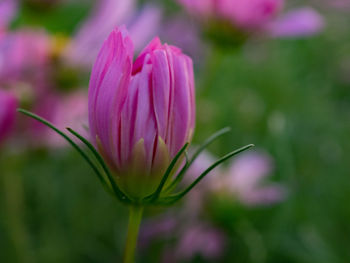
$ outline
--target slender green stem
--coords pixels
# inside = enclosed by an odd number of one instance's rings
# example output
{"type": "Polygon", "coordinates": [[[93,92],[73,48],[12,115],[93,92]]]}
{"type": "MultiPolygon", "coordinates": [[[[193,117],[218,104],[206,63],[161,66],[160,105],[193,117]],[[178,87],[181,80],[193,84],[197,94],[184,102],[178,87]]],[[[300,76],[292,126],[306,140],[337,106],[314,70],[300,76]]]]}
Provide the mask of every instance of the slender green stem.
{"type": "Polygon", "coordinates": [[[124,253],[124,258],[123,262],[126,263],[134,263],[135,261],[135,251],[136,249],[139,230],[140,224],[142,219],[143,207],[139,206],[130,206],[129,222],[128,229],[126,244],[125,250],[124,253]]]}

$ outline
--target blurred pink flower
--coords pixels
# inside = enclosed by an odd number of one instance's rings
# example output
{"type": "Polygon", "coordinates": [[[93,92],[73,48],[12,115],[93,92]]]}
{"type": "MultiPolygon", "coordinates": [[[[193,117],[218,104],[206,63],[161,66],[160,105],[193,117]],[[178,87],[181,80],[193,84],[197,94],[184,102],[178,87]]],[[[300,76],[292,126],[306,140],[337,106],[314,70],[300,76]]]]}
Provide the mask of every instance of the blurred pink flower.
{"type": "Polygon", "coordinates": [[[133,44],[126,29],[122,27],[113,31],[103,45],[93,68],[90,81],[89,96],[89,125],[93,142],[108,161],[115,174],[119,176],[121,185],[128,194],[134,197],[139,197],[154,191],[170,161],[186,142],[190,141],[194,132],[195,116],[194,81],[192,60],[174,46],[162,45],[159,39],[155,38],[141,53],[133,64],[133,44]]]}
{"type": "MultiPolygon", "coordinates": [[[[80,91],[75,92],[60,98],[57,98],[56,105],[50,117],[50,121],[58,128],[63,131],[68,127],[73,129],[84,137],[88,139],[88,97],[86,92],[80,91]]],[[[67,145],[65,140],[55,133],[48,129],[46,129],[46,138],[42,137],[41,141],[45,140],[47,145],[53,147],[64,147],[67,145]]]]}
{"type": "Polygon", "coordinates": [[[82,25],[74,38],[67,48],[64,55],[65,59],[70,63],[74,65],[84,66],[90,68],[96,58],[100,48],[107,37],[114,27],[124,24],[128,24],[131,39],[134,41],[135,48],[138,50],[142,48],[145,44],[153,38],[160,24],[161,12],[159,8],[151,5],[147,6],[139,12],[136,9],[136,0],[101,0],[97,2],[93,12],[89,18],[82,25]]]}
{"type": "Polygon", "coordinates": [[[92,65],[97,56],[99,50],[103,42],[116,25],[119,25],[125,22],[132,14],[135,7],[135,0],[121,0],[117,1],[113,0],[102,0],[96,1],[96,5],[91,14],[78,30],[76,35],[69,46],[67,48],[65,55],[68,61],[72,63],[89,67],[92,65]]]}
{"type": "Polygon", "coordinates": [[[15,15],[17,11],[17,1],[15,0],[1,0],[0,5],[0,37],[1,39],[3,32],[7,30],[9,24],[15,15]]]}
{"type": "MultiPolygon", "coordinates": [[[[33,94],[32,105],[27,105],[23,98],[26,94],[19,94],[22,92],[15,89],[12,95],[17,98],[16,101],[20,101],[21,98],[24,102],[24,108],[28,109],[38,115],[52,123],[61,130],[67,133],[66,128],[69,127],[73,129],[86,138],[89,138],[88,128],[88,101],[87,92],[80,90],[64,95],[59,94],[48,88],[40,93],[33,94]]],[[[19,115],[18,121],[16,123],[16,131],[14,135],[15,140],[11,141],[11,146],[19,150],[23,150],[31,148],[42,148],[53,149],[67,147],[67,143],[58,135],[42,123],[32,119],[19,115]]],[[[81,143],[77,138],[76,143],[81,143]]]]}
{"type": "MultiPolygon", "coordinates": [[[[171,257],[178,260],[173,262],[178,262],[182,260],[189,260],[193,259],[196,255],[200,255],[203,259],[210,260],[218,260],[224,251],[225,243],[225,235],[218,229],[207,224],[200,222],[195,222],[188,226],[183,233],[180,239],[179,244],[176,245],[175,254],[171,257]]],[[[164,262],[168,262],[169,258],[164,262]]]]}
{"type": "MultiPolygon", "coordinates": [[[[29,110],[52,123],[61,130],[67,133],[66,128],[70,127],[86,138],[89,138],[88,128],[88,99],[87,92],[80,90],[74,91],[68,94],[59,94],[52,89],[46,88],[45,92],[35,94],[32,105],[29,106],[29,110]]],[[[68,146],[64,139],[62,138],[46,126],[39,122],[30,118],[20,118],[20,122],[18,124],[21,133],[16,138],[17,142],[21,145],[22,148],[37,148],[43,147],[52,149],[66,147],[68,146]],[[26,137],[25,141],[20,137],[26,137]]],[[[81,142],[76,139],[77,144],[81,142]]]]}
{"type": "Polygon", "coordinates": [[[266,23],[274,19],[277,14],[281,11],[284,1],[282,0],[222,0],[216,2],[217,8],[217,12],[226,19],[230,20],[234,24],[239,27],[250,29],[260,28],[266,23]]]}
{"type": "Polygon", "coordinates": [[[275,183],[263,184],[263,180],[267,178],[272,171],[273,167],[272,160],[268,155],[260,152],[255,152],[251,153],[246,153],[239,156],[232,162],[229,168],[222,177],[217,179],[217,184],[214,185],[214,190],[221,192],[225,191],[234,195],[238,198],[239,201],[248,206],[267,205],[280,202],[286,198],[286,189],[279,184],[275,183]]]}
{"type": "Polygon", "coordinates": [[[152,5],[147,5],[139,11],[134,13],[132,18],[128,20],[127,26],[130,36],[134,44],[135,50],[140,51],[156,34],[159,30],[161,22],[162,13],[159,7],[152,5]]]}
{"type": "Polygon", "coordinates": [[[224,251],[226,240],[225,234],[219,229],[207,223],[200,221],[196,218],[192,220],[188,218],[187,213],[182,211],[183,212],[164,215],[160,217],[147,220],[142,225],[140,235],[140,245],[145,251],[153,241],[157,240],[164,241],[176,239],[175,244],[173,241],[171,246],[165,246],[161,262],[167,262],[165,263],[188,261],[199,255],[206,260],[219,260],[224,251]]]}
{"type": "Polygon", "coordinates": [[[10,93],[6,91],[0,89],[0,144],[2,143],[6,136],[8,136],[11,132],[13,128],[15,120],[16,111],[17,105],[17,101],[13,94],[10,93]]]}
{"type": "MultiPolygon", "coordinates": [[[[51,40],[48,34],[43,31],[36,31],[25,29],[20,31],[8,32],[0,40],[0,84],[13,91],[21,105],[29,109],[64,129],[69,125],[81,132],[86,131],[81,129],[79,119],[85,118],[86,127],[88,123],[87,102],[87,94],[84,99],[83,94],[73,93],[72,96],[62,96],[55,91],[55,84],[51,74],[52,67],[51,54],[51,40]]],[[[16,134],[16,141],[13,145],[23,148],[28,147],[54,147],[66,145],[63,141],[50,130],[40,123],[28,118],[20,118],[18,124],[21,134],[16,134]],[[29,135],[33,144],[29,144],[21,138],[29,135]]],[[[82,134],[87,136],[87,132],[82,134]]]]}
{"type": "Polygon", "coordinates": [[[178,2],[184,6],[189,12],[195,15],[208,16],[214,16],[215,10],[215,2],[212,0],[178,0],[178,2]]]}
{"type": "MultiPolygon", "coordinates": [[[[263,184],[263,180],[266,179],[273,170],[273,159],[265,153],[257,151],[242,154],[233,159],[228,168],[219,167],[207,176],[189,196],[185,206],[189,208],[189,214],[197,213],[198,214],[208,193],[219,194],[224,192],[229,194],[238,199],[242,204],[250,206],[275,203],[281,201],[285,198],[286,192],[285,188],[276,183],[263,184]]],[[[184,180],[187,184],[196,178],[217,160],[209,153],[204,151],[196,160],[187,172],[184,180]]]]}
{"type": "Polygon", "coordinates": [[[198,0],[178,0],[189,12],[211,19],[227,20],[236,26],[248,29],[259,28],[265,23],[271,21],[278,13],[282,7],[283,3],[283,0],[204,0],[206,1],[198,0]]]}
{"type": "Polygon", "coordinates": [[[163,23],[159,33],[161,38],[162,39],[179,47],[187,54],[194,58],[195,61],[200,62],[204,60],[205,48],[205,44],[200,38],[200,32],[195,24],[191,20],[184,16],[176,16],[172,18],[169,18],[163,23]]]}
{"type": "MultiPolygon", "coordinates": [[[[23,141],[19,139],[20,143],[31,148],[36,148],[46,146],[48,142],[48,135],[53,132],[40,122],[33,119],[24,117],[20,119],[21,131],[25,136],[26,138],[30,138],[30,140],[23,141]]],[[[60,101],[60,96],[50,91],[50,93],[48,88],[43,92],[34,94],[32,99],[31,104],[28,109],[34,113],[47,120],[50,122],[52,122],[53,117],[58,106],[60,101]]]]}
{"type": "Polygon", "coordinates": [[[0,39],[0,82],[5,84],[16,82],[30,82],[36,84],[46,78],[50,49],[50,42],[48,36],[45,32],[39,31],[39,32],[28,30],[23,30],[21,31],[7,33],[4,37],[0,39]]]}
{"type": "MultiPolygon", "coordinates": [[[[204,151],[199,155],[187,171],[183,181],[187,184],[192,182],[196,179],[211,165],[216,161],[216,158],[207,151],[204,151]]],[[[212,181],[216,179],[215,177],[220,175],[223,171],[221,166],[219,166],[208,174],[202,181],[202,182],[198,185],[202,187],[199,188],[208,188],[212,181]]]]}
{"type": "Polygon", "coordinates": [[[271,35],[275,37],[288,37],[303,36],[307,36],[315,34],[319,32],[323,29],[324,25],[324,21],[322,16],[312,8],[300,8],[288,12],[281,17],[270,23],[266,28],[271,35]]]}
{"type": "Polygon", "coordinates": [[[189,12],[200,17],[207,22],[214,20],[231,23],[233,27],[245,31],[258,31],[266,33],[272,32],[272,36],[295,36],[299,35],[303,36],[318,33],[323,27],[323,19],[316,11],[311,8],[303,8],[299,10],[291,11],[286,14],[285,18],[283,14],[280,14],[284,4],[284,0],[198,0],[178,0],[189,12]]]}
{"type": "Polygon", "coordinates": [[[147,249],[147,248],[153,240],[161,238],[164,239],[170,238],[169,237],[174,234],[174,230],[177,228],[178,224],[178,218],[172,214],[169,214],[169,213],[164,215],[153,218],[146,220],[142,223],[141,228],[139,240],[139,242],[142,248],[147,249]]]}

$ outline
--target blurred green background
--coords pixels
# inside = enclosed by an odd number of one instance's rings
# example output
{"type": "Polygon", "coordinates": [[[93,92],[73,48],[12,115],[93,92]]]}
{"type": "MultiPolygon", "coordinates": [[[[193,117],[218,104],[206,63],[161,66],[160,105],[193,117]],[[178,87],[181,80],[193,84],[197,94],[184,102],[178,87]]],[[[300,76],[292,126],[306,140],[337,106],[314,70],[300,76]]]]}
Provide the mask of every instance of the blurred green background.
{"type": "MultiPolygon", "coordinates": [[[[219,156],[244,144],[252,143],[270,153],[275,160],[276,167],[273,179],[284,184],[288,190],[288,198],[280,204],[263,208],[245,208],[230,202],[216,202],[207,207],[211,222],[225,232],[228,238],[227,248],[221,262],[282,263],[347,263],[350,258],[350,159],[350,55],[349,12],[338,12],[319,8],[328,22],[324,32],[314,37],[299,39],[277,39],[261,38],[250,41],[238,51],[222,51],[208,47],[204,58],[195,60],[197,88],[197,127],[194,141],[198,143],[217,130],[227,126],[232,127],[232,132],[214,143],[210,150],[219,156]]],[[[126,233],[127,219],[127,208],[121,205],[105,193],[93,173],[76,152],[68,148],[51,151],[41,150],[18,153],[1,153],[0,204],[0,262],[120,262],[126,233]]],[[[13,24],[14,28],[24,25],[42,25],[52,34],[71,34],[81,19],[87,15],[91,6],[88,2],[76,2],[43,10],[24,5],[17,20],[13,24]]],[[[138,262],[159,262],[161,245],[157,248],[139,255],[138,262]]],[[[169,13],[177,7],[170,1],[165,1],[169,13]]],[[[150,217],[157,212],[150,209],[145,216],[150,217]]],[[[192,262],[208,262],[198,257],[192,262]]]]}

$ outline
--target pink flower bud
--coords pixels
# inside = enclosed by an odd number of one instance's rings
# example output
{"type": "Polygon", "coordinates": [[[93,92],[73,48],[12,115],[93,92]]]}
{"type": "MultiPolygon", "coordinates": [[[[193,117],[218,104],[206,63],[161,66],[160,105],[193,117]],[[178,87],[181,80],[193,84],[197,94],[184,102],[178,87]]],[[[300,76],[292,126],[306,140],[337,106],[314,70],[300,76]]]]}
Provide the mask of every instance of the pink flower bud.
{"type": "Polygon", "coordinates": [[[126,30],[122,27],[113,31],[103,45],[93,68],[90,81],[89,96],[89,122],[92,139],[98,149],[105,158],[116,176],[121,188],[132,197],[141,197],[154,191],[171,160],[186,142],[191,140],[194,128],[195,113],[194,81],[192,60],[186,56],[177,48],[166,44],[162,45],[159,39],[155,38],[143,51],[133,64],[133,44],[126,30]]]}
{"type": "Polygon", "coordinates": [[[16,112],[17,102],[14,96],[8,92],[4,91],[5,90],[0,90],[0,145],[7,135],[8,136],[12,129],[14,124],[15,116],[16,112]]]}

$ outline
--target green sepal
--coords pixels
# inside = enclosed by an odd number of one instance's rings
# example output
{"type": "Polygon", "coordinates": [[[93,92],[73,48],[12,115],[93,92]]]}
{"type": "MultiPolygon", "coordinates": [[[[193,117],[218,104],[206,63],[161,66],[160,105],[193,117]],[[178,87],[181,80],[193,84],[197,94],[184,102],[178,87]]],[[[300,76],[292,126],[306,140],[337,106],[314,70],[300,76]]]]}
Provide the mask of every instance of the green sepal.
{"type": "Polygon", "coordinates": [[[186,163],[177,176],[165,191],[168,192],[175,189],[179,183],[180,183],[184,176],[186,172],[197,158],[200,154],[204,150],[213,142],[218,138],[223,135],[227,133],[232,129],[228,127],[226,127],[216,132],[207,139],[202,143],[192,156],[190,160],[188,160],[188,157],[186,153],[186,163]]]}
{"type": "Polygon", "coordinates": [[[231,131],[231,129],[230,127],[226,127],[216,132],[207,139],[205,140],[195,152],[192,157],[190,162],[189,165],[191,165],[199,155],[204,150],[214,141],[219,137],[231,131]]]}
{"type": "Polygon", "coordinates": [[[37,120],[53,130],[67,141],[84,159],[90,166],[96,174],[101,183],[108,193],[110,193],[122,202],[129,204],[146,205],[170,205],[178,201],[197,185],[207,174],[219,165],[230,158],[254,146],[252,144],[245,146],[226,155],[221,158],[204,171],[193,183],[180,193],[172,194],[162,197],[162,193],[168,193],[175,189],[188,169],[203,150],[211,143],[220,136],[230,131],[230,128],[225,128],[217,132],[208,138],[197,150],[189,160],[186,150],[189,144],[188,142],[182,147],[173,159],[164,174],[160,183],[154,193],[142,199],[141,202],[130,199],[126,194],[122,192],[116,183],[108,167],[101,156],[90,142],[71,128],[67,128],[67,130],[85,144],[91,152],[103,170],[108,179],[108,183],[99,169],[86,153],[68,136],[57,128],[51,123],[35,114],[23,109],[18,109],[17,111],[30,117],[37,120]],[[182,154],[184,154],[186,158],[186,162],[176,177],[167,188],[163,192],[163,189],[168,179],[182,154]]]}
{"type": "Polygon", "coordinates": [[[67,130],[71,133],[77,138],[84,143],[93,154],[103,169],[108,178],[110,184],[115,194],[120,201],[128,203],[131,203],[131,201],[127,196],[127,195],[123,193],[117,185],[107,166],[102,157],[97,151],[95,148],[88,140],[78,133],[71,128],[67,128],[67,130]]]}
{"type": "Polygon", "coordinates": [[[188,170],[190,166],[189,162],[191,160],[189,159],[187,151],[184,152],[186,160],[186,161],[184,165],[181,169],[179,173],[178,173],[176,177],[171,183],[164,191],[166,193],[168,193],[172,191],[176,188],[183,178],[187,170],[188,170]]]}
{"type": "Polygon", "coordinates": [[[240,153],[254,146],[253,144],[249,144],[236,150],[229,153],[218,160],[205,170],[193,183],[184,190],[182,192],[165,197],[158,200],[157,204],[162,205],[170,205],[178,201],[182,198],[190,191],[207,175],[214,169],[219,165],[227,160],[240,153]]]}
{"type": "Polygon", "coordinates": [[[171,173],[177,162],[181,156],[185,151],[189,144],[190,143],[186,143],[179,151],[173,159],[167,169],[163,176],[161,181],[154,193],[144,199],[144,201],[152,203],[153,202],[158,199],[162,191],[165,184],[171,173]]]}
{"type": "MultiPolygon", "coordinates": [[[[114,196],[116,196],[116,195],[112,190],[108,184],[98,168],[86,153],[70,138],[63,132],[61,131],[51,123],[48,121],[31,112],[27,111],[23,109],[17,109],[17,111],[38,121],[50,128],[66,140],[73,148],[77,150],[77,151],[90,166],[93,170],[94,171],[105,190],[110,194],[114,196]]],[[[127,200],[119,198],[119,196],[116,197],[123,202],[127,201],[127,200]]]]}

